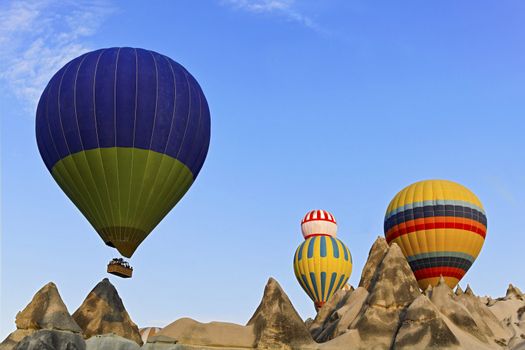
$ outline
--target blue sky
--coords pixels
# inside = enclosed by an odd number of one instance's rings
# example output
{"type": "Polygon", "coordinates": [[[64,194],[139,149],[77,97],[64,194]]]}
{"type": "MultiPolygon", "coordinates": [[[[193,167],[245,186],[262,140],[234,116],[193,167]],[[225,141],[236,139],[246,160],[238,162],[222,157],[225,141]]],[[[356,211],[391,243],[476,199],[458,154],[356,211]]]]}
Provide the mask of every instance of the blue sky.
{"type": "Polygon", "coordinates": [[[186,67],[200,81],[212,114],[212,139],[207,159],[194,186],[140,247],[132,259],[136,276],[130,280],[110,279],[116,285],[133,320],[141,326],[163,326],[185,315],[201,321],[222,320],[245,324],[257,306],[268,276],[277,278],[303,317],[314,316],[313,305],[294,279],[291,256],[302,240],[299,222],[308,209],[321,208],[332,211],[339,223],[339,236],[353,253],[354,271],[349,283],[357,284],[370,247],[377,236],[382,235],[383,216],[390,199],[405,186],[421,179],[442,178],[457,181],[470,188],[484,202],[489,224],[485,247],[460,285],[470,283],[477,294],[503,295],[509,281],[525,289],[523,269],[525,186],[525,66],[525,4],[521,1],[320,1],[262,0],[85,2],[5,1],[0,7],[0,89],[2,172],[0,338],[14,329],[14,318],[43,284],[54,280],[71,313],[76,309],[93,286],[105,276],[105,263],[115,255],[102,241],[49,175],[36,148],[34,118],[37,99],[53,73],[69,60],[88,50],[114,46],[144,47],[169,56],[186,67]]]}

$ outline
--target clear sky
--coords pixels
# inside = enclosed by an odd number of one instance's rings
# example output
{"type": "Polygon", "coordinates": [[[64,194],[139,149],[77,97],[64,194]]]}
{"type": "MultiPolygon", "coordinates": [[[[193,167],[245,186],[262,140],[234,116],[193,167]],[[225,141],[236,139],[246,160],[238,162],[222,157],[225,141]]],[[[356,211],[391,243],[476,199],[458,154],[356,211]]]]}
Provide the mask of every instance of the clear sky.
{"type": "Polygon", "coordinates": [[[503,295],[510,281],[525,289],[523,211],[525,201],[525,2],[521,1],[433,1],[315,0],[102,1],[92,2],[35,0],[31,1],[3,1],[0,7],[0,80],[2,210],[1,214],[1,283],[0,338],[14,329],[14,318],[41,286],[53,280],[72,313],[96,283],[106,276],[106,263],[117,254],[105,245],[78,210],[61,191],[44,166],[36,146],[34,121],[37,98],[54,72],[70,59],[92,49],[116,46],[143,47],[167,55],[182,64],[197,78],[208,100],[212,117],[212,140],[205,165],[190,191],[142,244],[131,261],[135,276],[127,281],[111,276],[133,320],[140,326],[163,326],[185,315],[201,321],[219,320],[245,323],[256,308],[268,277],[273,276],[280,282],[302,317],[314,316],[313,304],[295,281],[291,256],[302,241],[299,221],[308,210],[318,207],[332,211],[339,223],[339,236],[353,253],[354,272],[349,282],[356,286],[373,240],[383,233],[383,217],[389,201],[400,189],[420,179],[441,178],[457,181],[471,189],[484,203],[490,228],[481,254],[460,285],[470,284],[477,294],[503,295]]]}

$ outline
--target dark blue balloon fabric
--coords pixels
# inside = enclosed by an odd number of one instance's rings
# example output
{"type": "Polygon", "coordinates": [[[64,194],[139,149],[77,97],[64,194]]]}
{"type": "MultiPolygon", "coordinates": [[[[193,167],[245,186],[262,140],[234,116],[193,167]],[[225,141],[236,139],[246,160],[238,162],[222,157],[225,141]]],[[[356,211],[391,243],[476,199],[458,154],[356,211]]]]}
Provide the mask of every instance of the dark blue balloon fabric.
{"type": "Polygon", "coordinates": [[[42,95],[37,109],[36,124],[37,143],[46,166],[50,171],[59,160],[80,151],[98,148],[119,147],[131,147],[154,151],[168,155],[184,163],[191,171],[195,178],[201,169],[207,154],[210,138],[210,113],[206,99],[197,81],[185,68],[168,57],[149,50],[123,47],[102,49],[87,53],[71,61],[53,76],[42,95]]]}

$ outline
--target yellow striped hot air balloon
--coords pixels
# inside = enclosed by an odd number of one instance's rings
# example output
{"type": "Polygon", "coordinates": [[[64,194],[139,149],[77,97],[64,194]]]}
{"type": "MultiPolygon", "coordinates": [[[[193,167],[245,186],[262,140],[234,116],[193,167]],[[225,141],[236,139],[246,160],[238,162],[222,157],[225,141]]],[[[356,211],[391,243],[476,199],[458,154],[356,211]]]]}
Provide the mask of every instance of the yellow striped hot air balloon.
{"type": "Polygon", "coordinates": [[[471,266],[477,257],[483,245],[487,229],[487,221],[484,209],[480,201],[470,190],[455,182],[444,180],[427,180],[415,183],[405,188],[396,195],[390,203],[385,216],[384,227],[385,236],[390,245],[393,241],[398,244],[406,257],[413,271],[421,289],[425,290],[430,285],[436,285],[441,275],[451,288],[455,287],[471,266]]]}
{"type": "MultiPolygon", "coordinates": [[[[300,244],[295,253],[294,260],[294,272],[297,279],[301,286],[313,301],[317,309],[323,306],[335,292],[345,286],[352,272],[352,259],[350,251],[343,242],[335,237],[335,229],[330,228],[328,233],[318,228],[315,233],[308,235],[304,242],[300,244]]],[[[335,224],[335,220],[331,214],[326,218],[335,224]]]]}

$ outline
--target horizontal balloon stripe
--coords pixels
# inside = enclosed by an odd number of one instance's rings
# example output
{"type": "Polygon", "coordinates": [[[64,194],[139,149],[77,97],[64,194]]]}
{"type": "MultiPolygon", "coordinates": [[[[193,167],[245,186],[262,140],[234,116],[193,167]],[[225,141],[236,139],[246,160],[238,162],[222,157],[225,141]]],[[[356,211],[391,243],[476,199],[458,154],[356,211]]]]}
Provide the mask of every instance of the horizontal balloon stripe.
{"type": "Polygon", "coordinates": [[[387,232],[386,237],[387,241],[389,242],[398,237],[412,232],[429,230],[440,229],[458,229],[472,232],[477,234],[484,238],[486,234],[486,228],[478,226],[475,221],[467,220],[466,219],[460,220],[457,218],[444,217],[440,218],[436,217],[431,220],[419,219],[410,221],[397,225],[387,232]]]}
{"type": "Polygon", "coordinates": [[[456,257],[436,257],[432,258],[427,258],[410,261],[409,264],[412,270],[416,271],[427,268],[438,267],[447,267],[460,268],[466,272],[472,266],[472,261],[456,257]]]}
{"type": "Polygon", "coordinates": [[[466,201],[462,200],[451,200],[439,199],[430,200],[417,202],[408,203],[393,209],[387,212],[385,216],[385,220],[397,214],[406,210],[424,207],[444,206],[463,207],[469,208],[480,212],[485,215],[485,212],[483,208],[471,202],[466,201]]]}
{"type": "Polygon", "coordinates": [[[71,61],[53,76],[41,97],[37,111],[36,125],[37,143],[44,162],[50,171],[59,160],[77,152],[99,148],[128,147],[154,151],[176,158],[190,169],[195,178],[198,174],[207,155],[210,136],[210,116],[207,102],[197,81],[179,64],[167,57],[148,50],[128,48],[108,48],[87,53],[71,61]]]}
{"type": "Polygon", "coordinates": [[[386,219],[384,223],[384,228],[385,232],[390,230],[394,226],[407,221],[423,218],[442,217],[459,217],[476,221],[487,227],[487,220],[485,215],[481,212],[467,207],[457,206],[426,206],[412,209],[408,209],[386,219]]]}
{"type": "Polygon", "coordinates": [[[446,267],[433,267],[419,270],[414,272],[414,274],[417,280],[423,279],[443,276],[444,277],[451,277],[455,278],[459,280],[464,276],[465,272],[464,270],[458,268],[446,267]]]}
{"type": "Polygon", "coordinates": [[[471,261],[469,262],[474,262],[475,258],[472,256],[468,254],[462,252],[446,251],[434,251],[432,252],[418,254],[406,257],[408,261],[409,262],[421,259],[439,257],[455,257],[465,259],[471,261]]]}
{"type": "Polygon", "coordinates": [[[412,256],[426,253],[448,251],[460,251],[475,258],[477,257],[484,242],[484,238],[479,235],[469,231],[454,229],[448,229],[444,230],[433,230],[412,232],[398,237],[389,242],[389,244],[396,243],[401,249],[405,256],[412,256]]]}
{"type": "Polygon", "coordinates": [[[52,174],[59,185],[93,226],[106,244],[114,246],[125,256],[129,257],[137,247],[187,191],[193,182],[193,176],[189,168],[176,159],[160,153],[133,148],[112,147],[78,152],[58,161],[52,170],[52,174]]]}

